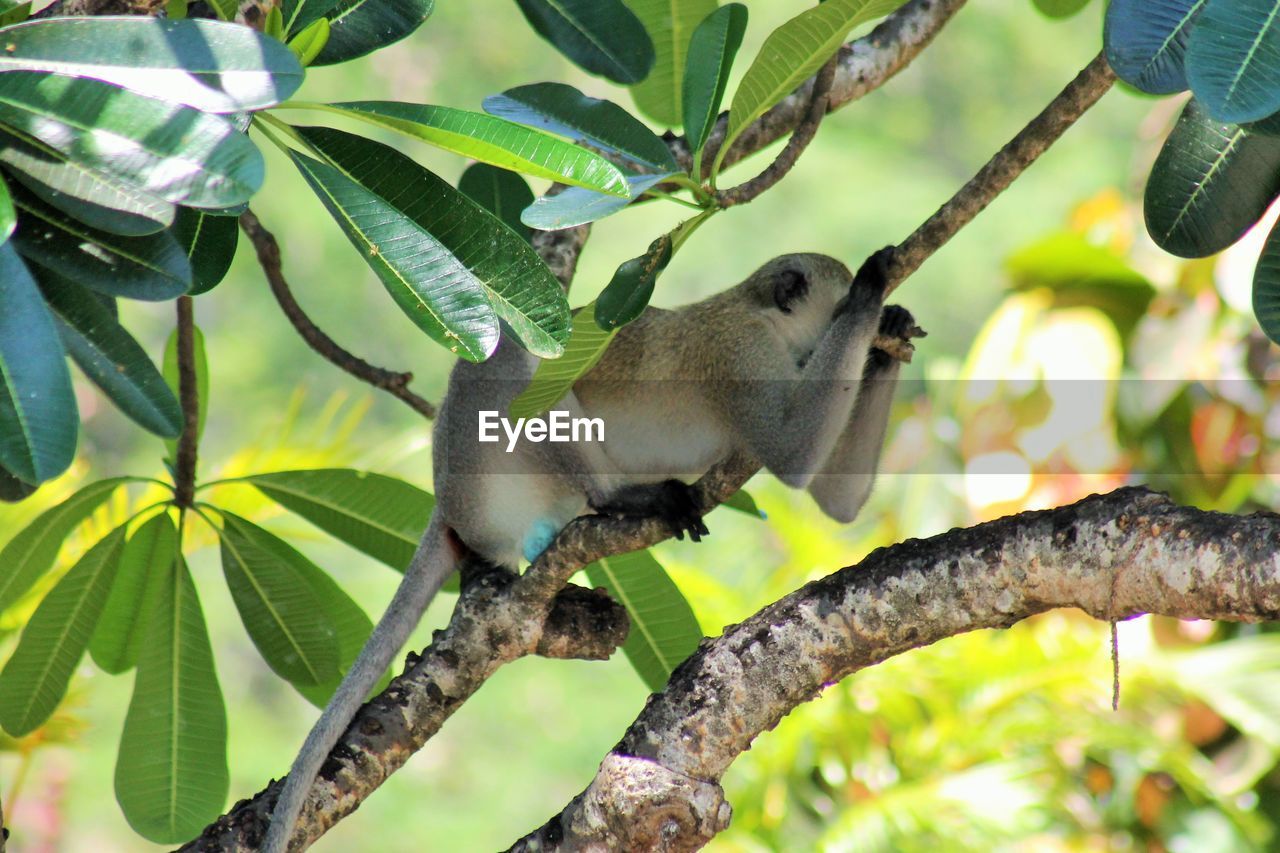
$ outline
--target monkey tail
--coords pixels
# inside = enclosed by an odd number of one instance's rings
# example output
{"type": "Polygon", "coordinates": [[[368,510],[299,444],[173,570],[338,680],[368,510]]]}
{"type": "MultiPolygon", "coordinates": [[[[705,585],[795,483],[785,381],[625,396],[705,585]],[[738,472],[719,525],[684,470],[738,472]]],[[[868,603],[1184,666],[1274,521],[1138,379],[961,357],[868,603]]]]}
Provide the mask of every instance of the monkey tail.
{"type": "Polygon", "coordinates": [[[358,710],[418,623],[424,611],[456,565],[457,550],[439,512],[434,512],[401,582],[384,614],[311,730],[293,763],[275,804],[263,848],[266,853],[285,853],[295,823],[317,773],[358,710]]]}

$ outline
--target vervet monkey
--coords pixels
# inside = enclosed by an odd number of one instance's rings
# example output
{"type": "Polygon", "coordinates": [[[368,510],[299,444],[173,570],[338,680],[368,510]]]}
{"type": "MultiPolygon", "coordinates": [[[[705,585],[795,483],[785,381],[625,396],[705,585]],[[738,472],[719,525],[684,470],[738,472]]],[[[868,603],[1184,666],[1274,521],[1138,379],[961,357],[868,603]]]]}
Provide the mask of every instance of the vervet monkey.
{"type": "Polygon", "coordinates": [[[276,803],[264,848],[271,853],[282,853],[316,773],[447,577],[457,568],[464,547],[486,561],[515,570],[521,559],[534,560],[570,520],[590,512],[662,518],[676,537],[706,535],[690,484],[735,451],[745,452],[791,487],[808,489],[828,516],[852,522],[871,491],[900,362],[873,345],[877,336],[905,340],[922,334],[905,308],[882,305],[889,250],[881,250],[853,276],[840,261],[818,254],[790,254],[771,260],[734,288],[677,310],[649,309],[619,331],[602,358],[554,408],[604,421],[606,442],[480,442],[480,411],[503,413],[533,375],[538,360],[507,339],[486,363],[458,362],[437,418],[433,446],[436,506],[426,532],[385,614],[303,744],[276,803]]]}

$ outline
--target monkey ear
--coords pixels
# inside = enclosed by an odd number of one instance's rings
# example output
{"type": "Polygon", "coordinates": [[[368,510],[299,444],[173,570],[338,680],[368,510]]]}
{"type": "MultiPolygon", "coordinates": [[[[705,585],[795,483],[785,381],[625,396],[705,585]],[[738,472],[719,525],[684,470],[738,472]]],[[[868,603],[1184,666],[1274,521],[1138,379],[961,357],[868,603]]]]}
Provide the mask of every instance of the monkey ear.
{"type": "Polygon", "coordinates": [[[793,305],[803,300],[808,293],[809,281],[803,272],[793,269],[787,269],[780,272],[775,280],[774,291],[774,301],[779,310],[785,314],[791,313],[793,305]]]}

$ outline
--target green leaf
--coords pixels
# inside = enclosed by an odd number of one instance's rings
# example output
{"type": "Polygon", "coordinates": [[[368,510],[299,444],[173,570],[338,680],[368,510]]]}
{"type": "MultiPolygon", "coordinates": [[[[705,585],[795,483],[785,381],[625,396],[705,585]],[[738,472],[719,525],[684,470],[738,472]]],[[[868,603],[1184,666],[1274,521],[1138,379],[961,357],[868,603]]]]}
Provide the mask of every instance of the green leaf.
{"type": "Polygon", "coordinates": [[[526,181],[516,173],[482,163],[474,163],[463,172],[458,182],[458,190],[491,213],[526,240],[530,239],[530,229],[520,221],[521,211],[534,202],[534,196],[526,181]]]}
{"type": "Polygon", "coordinates": [[[632,627],[622,649],[650,691],[658,692],[664,687],[675,668],[695,651],[704,634],[688,602],[657,560],[646,549],[600,560],[585,567],[586,574],[592,584],[606,588],[612,597],[626,608],[632,627]]]}
{"type": "MultiPolygon", "coordinates": [[[[1276,226],[1270,232],[1255,270],[1252,293],[1252,304],[1254,313],[1264,333],[1273,341],[1280,341],[1280,226],[1276,226]]],[[[3,554],[0,554],[0,565],[3,565],[3,554]]]]}
{"type": "Polygon", "coordinates": [[[430,494],[404,481],[382,475],[349,469],[312,469],[253,475],[243,479],[269,498],[347,544],[400,572],[406,569],[429,520],[435,502],[430,494]]]}
{"type": "Polygon", "coordinates": [[[902,4],[903,0],[828,0],[820,5],[808,9],[791,19],[769,35],[736,91],[730,111],[727,136],[721,150],[726,152],[742,130],[816,72],[836,51],[853,28],[892,12],[902,4]]]}
{"type": "Polygon", "coordinates": [[[167,512],[161,512],[136,529],[123,548],[116,575],[89,646],[90,654],[99,667],[111,674],[123,673],[137,665],[151,616],[161,607],[161,591],[175,571],[175,561],[180,557],[176,527],[167,512]]]}
{"type": "Polygon", "coordinates": [[[1,465],[0,467],[0,501],[12,503],[21,501],[28,497],[36,491],[38,487],[25,482],[19,479],[1,465]]]}
{"type": "Polygon", "coordinates": [[[182,206],[177,212],[172,229],[172,234],[188,257],[192,268],[193,282],[189,295],[198,295],[210,290],[223,280],[231,265],[238,244],[238,219],[234,216],[217,215],[182,206]]]}
{"type": "Polygon", "coordinates": [[[91,548],[45,596],[24,629],[19,643],[0,676],[0,725],[11,735],[18,737],[31,733],[50,716],[64,696],[70,679],[88,644],[104,605],[113,580],[124,541],[125,528],[121,526],[91,548]]]}
{"type": "Polygon", "coordinates": [[[342,0],[326,15],[330,23],[330,35],[323,48],[312,64],[319,66],[343,62],[362,56],[398,41],[413,33],[432,13],[435,0],[342,0]]]}
{"type": "Polygon", "coordinates": [[[314,61],[328,41],[330,34],[330,25],[327,18],[319,18],[304,28],[288,42],[288,47],[294,52],[302,66],[306,67],[314,61]]]}
{"type": "Polygon", "coordinates": [[[280,5],[286,33],[291,37],[301,32],[316,21],[327,16],[337,5],[339,0],[282,0],[280,5]]]}
{"type": "Polygon", "coordinates": [[[652,242],[645,254],[625,262],[619,266],[611,280],[596,300],[595,320],[602,329],[613,330],[636,319],[648,304],[653,292],[657,277],[669,262],[672,254],[672,242],[670,234],[664,234],[652,242]]]}
{"type": "Polygon", "coordinates": [[[16,227],[17,215],[8,186],[0,175],[0,243],[6,242],[12,234],[16,227]]]}
{"type": "Polygon", "coordinates": [[[746,490],[742,489],[736,492],[720,505],[729,508],[762,520],[768,516],[760,509],[754,499],[746,490]]]}
{"type": "Polygon", "coordinates": [[[666,143],[641,122],[621,107],[609,101],[588,97],[574,87],[559,83],[538,83],[513,88],[484,99],[483,108],[487,113],[574,139],[587,141],[594,147],[620,155],[645,168],[675,171],[678,167],[666,143]]]}
{"type": "Polygon", "coordinates": [[[488,356],[497,344],[499,318],[522,345],[537,356],[558,357],[569,334],[568,306],[559,283],[524,239],[452,186],[394,149],[350,134],[322,128],[298,128],[300,135],[333,164],[332,168],[295,154],[295,160],[360,250],[407,313],[438,341],[474,361],[488,356]]]}
{"type": "Polygon", "coordinates": [[[740,46],[748,20],[748,8],[740,3],[730,3],[708,15],[698,26],[691,37],[682,88],[683,122],[690,150],[695,154],[701,152],[718,115],[732,65],[740,46]]]}
{"type": "Polygon", "coordinates": [[[544,195],[539,197],[521,213],[521,222],[531,227],[543,230],[557,230],[597,221],[620,211],[642,196],[646,191],[668,179],[677,173],[670,172],[654,175],[627,176],[630,196],[624,199],[575,187],[566,189],[554,195],[544,195]]]}
{"type": "Polygon", "coordinates": [[[619,0],[516,0],[519,7],[534,30],[570,60],[588,72],[601,75],[616,83],[633,84],[645,79],[653,67],[655,59],[654,46],[642,22],[619,0]]]}
{"type": "MultiPolygon", "coordinates": [[[[239,0],[208,0],[209,4],[214,10],[220,20],[225,21],[234,21],[239,5],[239,0]]],[[[275,11],[277,7],[272,7],[272,11],[275,11]]],[[[266,33],[274,38],[274,34],[266,33]]]]}
{"type": "Polygon", "coordinates": [[[25,482],[37,485],[63,472],[74,458],[78,424],[77,409],[63,350],[54,321],[32,277],[10,243],[0,244],[0,463],[25,482]]]}
{"type": "Polygon", "coordinates": [[[1111,0],[1106,11],[1104,38],[1107,60],[1120,78],[1142,91],[1153,94],[1171,94],[1188,88],[1184,63],[1187,44],[1193,23],[1205,0],[1111,0]]]}
{"type": "Polygon", "coordinates": [[[1035,7],[1047,17],[1055,19],[1063,19],[1075,15],[1089,4],[1090,0],[1033,0],[1035,7]]]}
{"type": "Polygon", "coordinates": [[[1209,256],[1235,243],[1260,217],[1280,189],[1280,139],[1248,133],[1236,125],[1218,123],[1208,117],[1194,99],[1188,103],[1157,158],[1147,183],[1144,204],[1147,229],[1155,242],[1166,251],[1184,257],[1209,256]]]}
{"type": "Polygon", "coordinates": [[[14,199],[23,216],[11,242],[23,255],[41,265],[104,294],[153,301],[167,300],[182,294],[189,288],[192,274],[190,264],[182,250],[167,230],[141,236],[124,236],[95,229],[42,202],[29,192],[12,187],[14,199]]]}
{"type": "MultiPolygon", "coordinates": [[[[208,407],[209,389],[209,373],[203,333],[198,326],[193,326],[193,345],[198,403],[197,418],[197,442],[203,434],[208,407]]],[[[179,373],[177,347],[177,333],[175,328],[167,340],[162,363],[162,376],[173,394],[180,402],[179,373]]],[[[176,458],[177,440],[166,440],[167,457],[170,461],[176,458]]]]}
{"type": "Polygon", "coordinates": [[[1186,74],[1193,92],[1208,114],[1219,121],[1238,123],[1262,119],[1280,110],[1280,6],[1273,0],[1207,0],[1191,32],[1186,52],[1186,74]]]}
{"type": "Polygon", "coordinates": [[[279,6],[273,4],[270,8],[263,23],[262,30],[263,34],[273,39],[283,42],[286,38],[284,30],[283,18],[280,12],[279,6]]]}
{"type": "Polygon", "coordinates": [[[124,725],[115,773],[115,795],[131,828],[152,842],[170,844],[190,839],[221,813],[230,786],[226,754],[226,711],[215,669],[213,655],[196,589],[184,561],[179,558],[163,576],[157,609],[149,620],[144,647],[140,652],[134,690],[124,725]]]}
{"type": "Polygon", "coordinates": [[[46,271],[40,277],[43,294],[55,317],[58,333],[67,352],[91,381],[125,414],[145,429],[163,437],[176,437],[181,433],[183,418],[177,400],[144,350],[118,322],[93,293],[73,281],[46,271]]]}
{"type": "MultiPolygon", "coordinates": [[[[372,622],[360,607],[324,572],[317,568],[305,576],[305,580],[318,601],[324,617],[335,633],[338,647],[339,671],[336,677],[324,683],[313,685],[293,684],[294,688],[311,703],[320,709],[325,706],[363,647],[373,629],[372,622]]],[[[370,693],[379,693],[391,676],[388,671],[370,693]]]]}
{"type": "Polygon", "coordinates": [[[140,236],[161,230],[172,223],[175,209],[172,204],[72,160],[30,136],[0,132],[0,161],[9,167],[11,176],[49,205],[93,228],[126,236],[140,236]]]}
{"type": "Polygon", "coordinates": [[[220,533],[222,564],[227,583],[246,630],[271,669],[287,681],[307,685],[321,684],[338,676],[338,652],[336,634],[325,618],[318,599],[305,579],[307,574],[319,570],[302,555],[285,542],[267,531],[236,515],[223,511],[224,526],[220,533]]]}
{"type": "Polygon", "coordinates": [[[244,202],[261,186],[264,174],[263,157],[250,140],[226,119],[188,107],[142,96],[101,81],[32,72],[5,72],[0,90],[0,122],[38,140],[72,160],[165,200],[202,208],[221,208],[244,202]]]}
{"type": "Polygon", "coordinates": [[[355,118],[390,129],[460,155],[526,174],[619,196],[626,193],[625,177],[614,165],[599,155],[548,134],[496,117],[447,107],[379,101],[356,101],[329,105],[315,105],[320,109],[355,118]]]}
{"type": "Polygon", "coordinates": [[[0,614],[9,609],[52,567],[64,541],[71,532],[109,498],[116,488],[130,481],[126,478],[111,478],[90,483],[38,516],[0,550],[0,614]]]}
{"type": "MultiPolygon", "coordinates": [[[[183,103],[205,112],[224,113],[267,108],[289,97],[302,83],[304,72],[293,55],[286,47],[244,26],[197,19],[175,21],[139,16],[107,17],[60,17],[28,22],[4,30],[5,51],[0,53],[0,71],[27,70],[54,72],[71,78],[95,78],[154,98],[183,103]]],[[[85,89],[70,89],[78,97],[85,89]]]]}
{"type": "Polygon", "coordinates": [[[684,116],[682,77],[685,72],[691,37],[699,23],[716,10],[717,0],[626,0],[628,6],[642,22],[653,42],[655,57],[653,69],[646,79],[632,87],[632,95],[640,110],[655,120],[673,128],[680,125],[684,116]]]}
{"type": "Polygon", "coordinates": [[[4,27],[24,21],[30,16],[32,1],[22,2],[16,2],[16,0],[6,0],[0,3],[0,27],[4,27]]]}
{"type": "Polygon", "coordinates": [[[588,372],[602,357],[616,331],[604,331],[597,324],[594,317],[595,303],[591,302],[574,314],[572,335],[561,358],[551,360],[544,360],[539,363],[529,384],[512,402],[508,409],[510,418],[529,418],[541,415],[562,399],[576,381],[588,372]]]}

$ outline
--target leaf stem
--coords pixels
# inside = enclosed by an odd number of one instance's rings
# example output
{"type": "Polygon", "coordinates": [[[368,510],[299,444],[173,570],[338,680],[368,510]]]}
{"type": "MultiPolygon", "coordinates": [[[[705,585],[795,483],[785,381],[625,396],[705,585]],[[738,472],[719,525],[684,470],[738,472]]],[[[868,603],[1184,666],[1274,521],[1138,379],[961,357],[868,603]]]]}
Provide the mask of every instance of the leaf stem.
{"type": "Polygon", "coordinates": [[[650,189],[642,193],[642,197],[646,197],[668,201],[677,204],[700,211],[704,209],[704,206],[678,197],[669,193],[654,189],[650,189]]]}

